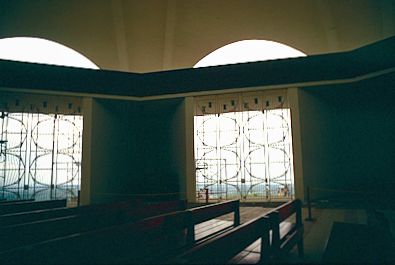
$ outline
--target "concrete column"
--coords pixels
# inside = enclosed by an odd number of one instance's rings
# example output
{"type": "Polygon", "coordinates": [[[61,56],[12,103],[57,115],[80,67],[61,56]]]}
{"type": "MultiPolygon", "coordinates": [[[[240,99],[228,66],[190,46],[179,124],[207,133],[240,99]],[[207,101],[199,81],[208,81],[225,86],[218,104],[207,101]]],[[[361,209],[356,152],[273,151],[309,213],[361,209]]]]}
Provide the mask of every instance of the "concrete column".
{"type": "Polygon", "coordinates": [[[185,97],[185,140],[186,168],[186,199],[190,202],[196,202],[196,172],[195,168],[194,147],[194,101],[193,97],[185,97]]]}
{"type": "Polygon", "coordinates": [[[303,175],[302,152],[302,147],[301,134],[300,123],[299,100],[299,92],[298,88],[288,88],[288,98],[289,104],[291,111],[291,116],[292,138],[293,151],[294,169],[295,197],[299,199],[304,200],[304,192],[303,175]]]}
{"type": "Polygon", "coordinates": [[[83,112],[83,125],[82,148],[82,153],[81,176],[81,186],[80,201],[81,205],[89,205],[91,202],[91,189],[92,167],[92,158],[91,154],[92,136],[92,127],[93,105],[93,98],[84,98],[82,103],[83,107],[82,106],[83,112]]]}

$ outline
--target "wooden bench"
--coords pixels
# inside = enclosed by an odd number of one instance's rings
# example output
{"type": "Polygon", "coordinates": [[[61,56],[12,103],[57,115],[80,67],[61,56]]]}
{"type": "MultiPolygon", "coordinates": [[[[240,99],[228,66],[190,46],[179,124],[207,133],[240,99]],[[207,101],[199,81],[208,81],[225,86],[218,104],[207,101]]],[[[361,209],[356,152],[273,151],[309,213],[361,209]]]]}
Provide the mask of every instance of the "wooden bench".
{"type": "MultiPolygon", "coordinates": [[[[0,254],[0,263],[10,264],[21,263],[28,264],[35,263],[54,264],[94,264],[98,263],[102,264],[117,263],[159,263],[163,258],[176,255],[181,249],[185,249],[194,246],[192,225],[195,221],[198,222],[207,220],[208,216],[219,216],[219,213],[228,213],[228,210],[224,210],[227,204],[234,210],[234,206],[237,202],[232,201],[230,202],[211,205],[198,210],[196,209],[175,212],[143,219],[143,220],[118,225],[84,233],[79,233],[18,248],[12,250],[4,251],[0,254]],[[206,218],[199,218],[204,215],[206,218]],[[213,211],[213,209],[218,209],[218,211],[213,211]],[[203,214],[207,211],[209,214],[203,214]],[[195,213],[195,219],[192,217],[195,213]]],[[[219,231],[213,231],[214,234],[219,231]]]]}
{"type": "Polygon", "coordinates": [[[97,215],[92,218],[91,216],[79,215],[70,215],[56,218],[37,221],[29,223],[7,226],[0,229],[0,251],[11,249],[18,247],[59,237],[75,233],[88,231],[112,225],[119,223],[117,216],[109,215],[97,215]]]}
{"type": "Polygon", "coordinates": [[[144,219],[136,222],[104,228],[99,230],[78,234],[74,234],[64,237],[42,242],[8,251],[0,253],[0,264],[127,264],[134,263],[141,264],[165,254],[170,253],[179,247],[183,247],[187,245],[187,234],[186,230],[189,224],[189,215],[187,211],[175,212],[144,219]]]}
{"type": "Polygon", "coordinates": [[[274,209],[268,213],[260,217],[254,219],[239,226],[213,237],[201,244],[194,247],[178,256],[174,259],[168,262],[173,263],[214,264],[250,264],[273,261],[279,260],[283,254],[290,251],[296,244],[298,247],[299,255],[303,257],[303,227],[301,215],[301,200],[295,200],[286,203],[274,209]],[[294,217],[293,223],[290,217],[294,217]]]}
{"type": "Polygon", "coordinates": [[[281,256],[288,252],[297,244],[298,250],[298,254],[302,257],[304,253],[303,244],[303,237],[304,229],[302,221],[301,204],[302,206],[301,200],[297,199],[286,203],[276,208],[268,214],[269,218],[271,234],[270,254],[271,258],[275,260],[281,258],[281,256]],[[294,221],[289,219],[294,218],[294,221]]]}
{"type": "Polygon", "coordinates": [[[262,262],[267,260],[269,256],[265,253],[269,250],[269,221],[267,216],[262,215],[221,234],[215,236],[202,243],[197,245],[178,256],[165,263],[176,264],[219,264],[234,263],[249,264],[262,262]]]}
{"type": "Polygon", "coordinates": [[[11,203],[0,204],[0,215],[12,213],[14,213],[30,211],[42,209],[46,209],[64,207],[66,206],[66,199],[60,199],[62,200],[58,200],[36,201],[30,201],[24,202],[26,201],[11,203]]]}
{"type": "Polygon", "coordinates": [[[137,220],[142,219],[148,215],[162,214],[163,212],[180,210],[186,206],[185,201],[170,201],[170,202],[148,203],[150,204],[134,206],[129,203],[120,202],[85,208],[86,212],[77,211],[69,212],[70,214],[49,219],[44,219],[32,222],[16,224],[0,227],[0,251],[2,251],[33,243],[64,236],[75,233],[80,233],[105,227],[137,220]]]}
{"type": "Polygon", "coordinates": [[[133,200],[127,200],[125,201],[121,201],[99,204],[69,208],[65,207],[47,209],[23,212],[0,215],[0,225],[3,226],[25,223],[71,215],[77,215],[84,214],[82,215],[96,214],[102,212],[104,212],[116,214],[122,212],[128,214],[128,218],[135,218],[139,219],[163,213],[182,210],[186,209],[186,200],[180,200],[157,202],[151,202],[147,203],[133,200]]]}

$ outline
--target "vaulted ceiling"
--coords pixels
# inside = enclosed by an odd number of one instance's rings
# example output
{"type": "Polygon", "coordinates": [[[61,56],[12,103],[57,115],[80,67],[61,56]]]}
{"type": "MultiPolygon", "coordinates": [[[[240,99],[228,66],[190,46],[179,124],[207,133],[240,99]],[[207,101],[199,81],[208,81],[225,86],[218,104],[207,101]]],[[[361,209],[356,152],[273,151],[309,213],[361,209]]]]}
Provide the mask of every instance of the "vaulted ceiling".
{"type": "Polygon", "coordinates": [[[244,39],[261,39],[277,41],[291,46],[309,55],[351,50],[361,46],[395,35],[395,0],[227,0],[53,0],[0,0],[0,38],[20,36],[40,37],[58,42],[74,49],[83,54],[103,69],[116,70],[131,72],[148,72],[191,67],[203,57],[221,46],[244,39]]]}

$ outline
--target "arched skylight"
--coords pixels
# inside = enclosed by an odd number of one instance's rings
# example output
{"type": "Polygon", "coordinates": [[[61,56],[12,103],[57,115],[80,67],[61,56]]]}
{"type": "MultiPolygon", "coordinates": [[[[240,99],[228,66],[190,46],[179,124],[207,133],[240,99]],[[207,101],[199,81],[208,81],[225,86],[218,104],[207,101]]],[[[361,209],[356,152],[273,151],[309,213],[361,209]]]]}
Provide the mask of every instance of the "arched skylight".
{"type": "Polygon", "coordinates": [[[306,56],[304,53],[287,45],[272,41],[262,40],[242,40],[224,46],[214,51],[203,58],[194,66],[194,68],[218,65],[232,64],[239,63],[269,60],[287,58],[306,56]]]}
{"type": "Polygon", "coordinates": [[[94,69],[99,69],[98,66],[81,54],[76,51],[61,44],[48,40],[39,38],[27,37],[14,37],[12,38],[8,38],[0,39],[0,59],[47,64],[69,66],[94,69]]]}

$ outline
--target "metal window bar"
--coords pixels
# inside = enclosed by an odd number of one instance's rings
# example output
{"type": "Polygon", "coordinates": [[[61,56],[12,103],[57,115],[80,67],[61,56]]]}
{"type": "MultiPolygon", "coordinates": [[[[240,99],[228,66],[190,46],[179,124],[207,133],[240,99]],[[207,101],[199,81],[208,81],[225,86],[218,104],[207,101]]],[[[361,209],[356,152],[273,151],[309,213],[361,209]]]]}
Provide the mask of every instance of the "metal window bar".
{"type": "Polygon", "coordinates": [[[37,200],[41,200],[65,198],[76,201],[80,184],[80,178],[82,130],[82,115],[55,115],[35,113],[14,113],[2,112],[1,116],[1,133],[0,137],[1,141],[0,166],[0,177],[4,178],[0,181],[0,187],[2,191],[0,198],[5,199],[12,199],[33,198],[37,200]],[[49,122],[52,126],[47,126],[49,122]]]}
{"type": "Polygon", "coordinates": [[[218,115],[195,116],[195,155],[197,166],[197,190],[206,188],[215,187],[216,191],[209,190],[209,196],[218,197],[225,193],[224,198],[232,198],[232,190],[236,191],[238,198],[245,200],[260,200],[289,199],[293,197],[293,183],[290,118],[289,111],[286,107],[273,110],[265,110],[260,112],[254,111],[229,112],[218,115]],[[240,131],[243,135],[233,143],[225,147],[221,145],[221,136],[232,133],[232,131],[227,132],[221,125],[221,117],[231,118],[235,123],[234,127],[239,127],[240,131]],[[235,150],[235,157],[239,159],[238,165],[231,165],[229,158],[225,155],[228,150],[235,150]],[[263,125],[262,129],[253,126],[251,122],[251,116],[257,117],[263,125]],[[281,137],[279,143],[271,143],[271,135],[278,130],[281,137]],[[263,140],[252,139],[253,130],[262,130],[263,140]],[[258,150],[263,151],[264,156],[258,160],[254,161],[251,154],[258,150]],[[215,138],[214,146],[210,146],[207,137],[207,132],[211,132],[215,138]],[[218,161],[212,170],[207,166],[209,159],[218,161]],[[204,169],[199,167],[200,162],[205,160],[206,166],[204,169]],[[215,119],[211,127],[207,126],[209,119],[215,119]],[[278,150],[282,153],[282,159],[278,154],[270,153],[278,150]],[[256,172],[257,169],[265,167],[263,172],[256,172]],[[210,156],[212,151],[217,152],[215,157],[210,156]],[[277,119],[278,125],[269,124],[277,119]],[[230,179],[233,174],[235,170],[235,179],[230,179]],[[275,171],[282,167],[282,172],[275,171]],[[224,178],[222,172],[227,172],[224,178]],[[281,189],[283,194],[278,193],[281,189]],[[226,164],[222,163],[226,160],[226,164]],[[202,170],[205,172],[198,172],[202,170]]]}

